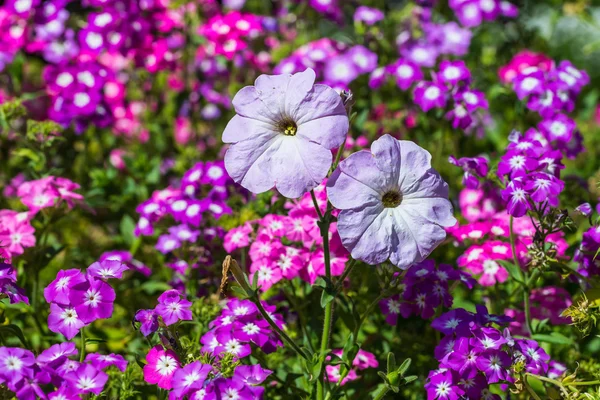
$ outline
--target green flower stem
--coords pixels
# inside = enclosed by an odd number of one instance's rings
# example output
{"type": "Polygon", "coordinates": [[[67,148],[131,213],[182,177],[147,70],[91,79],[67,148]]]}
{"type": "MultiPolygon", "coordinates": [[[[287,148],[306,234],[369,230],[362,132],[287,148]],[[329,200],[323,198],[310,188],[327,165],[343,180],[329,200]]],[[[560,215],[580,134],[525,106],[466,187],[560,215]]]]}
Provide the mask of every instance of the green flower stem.
{"type": "Polygon", "coordinates": [[[374,400],[382,400],[388,392],[389,390],[389,388],[386,384],[375,396],[373,399],[374,400]]]}
{"type": "MultiPolygon", "coordinates": [[[[324,361],[327,350],[328,351],[333,319],[333,306],[335,299],[332,299],[325,307],[324,322],[320,350],[320,356],[324,361]]],[[[324,260],[325,266],[326,280],[328,287],[331,283],[331,269],[329,241],[329,222],[324,221],[321,218],[321,234],[323,238],[324,260]]],[[[324,374],[325,368],[322,368],[321,375],[317,382],[317,400],[323,400],[325,397],[325,390],[324,386],[325,372],[324,374]]],[[[313,196],[314,201],[317,208],[316,200],[313,196]]],[[[314,195],[314,191],[310,193],[314,195]]]]}
{"type": "Polygon", "coordinates": [[[82,327],[80,331],[81,341],[81,347],[80,358],[80,362],[83,362],[85,358],[86,353],[85,336],[85,327],[82,327]]]}
{"type": "Polygon", "coordinates": [[[284,331],[280,329],[277,325],[271,318],[267,312],[262,305],[258,297],[249,298],[257,307],[262,316],[263,316],[273,330],[279,335],[281,339],[287,343],[304,359],[309,360],[309,357],[284,331]]]}
{"type": "Polygon", "coordinates": [[[319,207],[314,190],[311,190],[310,192],[313,203],[313,204],[318,215],[320,221],[323,221],[323,215],[319,207]]]}
{"type": "MultiPolygon", "coordinates": [[[[529,280],[527,274],[524,274],[524,283],[522,283],[523,289],[523,297],[525,318],[527,329],[530,334],[533,334],[532,327],[531,318],[530,295],[530,289],[528,284],[529,280]]],[[[512,254],[513,254],[513,261],[515,265],[520,269],[520,265],[516,251],[514,231],[513,227],[514,217],[511,215],[509,224],[510,236],[509,236],[512,254]]]]}
{"type": "Polygon", "coordinates": [[[344,271],[337,281],[335,289],[336,296],[338,294],[341,289],[346,278],[349,276],[357,262],[355,259],[351,259],[344,271]]]}
{"type": "Polygon", "coordinates": [[[571,386],[585,386],[596,385],[600,384],[600,380],[590,381],[580,381],[564,383],[554,379],[533,374],[528,372],[524,374],[529,377],[532,377],[545,382],[550,383],[557,386],[563,390],[566,385],[566,387],[571,386]]]}
{"type": "Polygon", "coordinates": [[[534,400],[541,400],[541,399],[529,385],[527,381],[527,376],[525,376],[523,382],[525,387],[527,391],[531,396],[534,400]]]}

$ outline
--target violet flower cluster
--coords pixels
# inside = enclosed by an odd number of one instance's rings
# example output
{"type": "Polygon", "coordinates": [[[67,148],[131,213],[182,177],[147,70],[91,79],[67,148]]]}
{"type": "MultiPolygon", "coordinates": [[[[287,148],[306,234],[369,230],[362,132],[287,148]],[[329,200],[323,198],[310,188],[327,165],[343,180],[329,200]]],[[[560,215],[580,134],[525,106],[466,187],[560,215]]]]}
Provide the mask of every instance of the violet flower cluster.
{"type": "Polygon", "coordinates": [[[18,399],[26,400],[45,399],[74,399],[92,394],[99,395],[103,390],[108,379],[108,375],[104,372],[107,368],[114,367],[125,373],[128,363],[121,355],[113,354],[105,355],[94,353],[88,353],[82,363],[73,359],[78,353],[76,346],[71,342],[56,344],[43,351],[36,357],[28,350],[16,347],[0,347],[0,382],[13,391],[18,399]]]}
{"type": "Polygon", "coordinates": [[[109,260],[99,261],[92,264],[83,272],[77,269],[60,270],[55,278],[44,290],[44,297],[50,305],[50,313],[48,317],[48,327],[51,331],[62,334],[69,340],[76,336],[82,328],[99,319],[106,319],[111,317],[113,312],[113,306],[116,296],[114,289],[107,283],[108,279],[121,279],[124,271],[129,268],[119,261],[107,259],[109,260]]]}
{"type": "Polygon", "coordinates": [[[381,300],[379,304],[381,311],[386,317],[386,322],[391,325],[396,325],[399,317],[408,318],[413,314],[429,320],[440,306],[450,308],[453,303],[453,298],[450,292],[450,283],[455,282],[461,282],[471,289],[475,286],[475,281],[469,274],[458,270],[447,264],[437,264],[432,260],[426,260],[410,267],[402,281],[404,286],[401,294],[381,300]]]}
{"type": "Polygon", "coordinates": [[[29,300],[24,290],[17,285],[17,273],[13,266],[2,261],[2,256],[0,253],[0,298],[8,298],[10,303],[13,304],[23,302],[29,305],[29,300]]]}
{"type": "Polygon", "coordinates": [[[549,144],[538,131],[529,129],[524,136],[517,132],[511,133],[506,153],[500,159],[497,174],[500,179],[507,182],[506,187],[502,192],[502,198],[507,204],[506,208],[509,214],[517,218],[525,215],[528,210],[535,208],[544,211],[548,206],[557,208],[559,201],[559,196],[564,188],[564,183],[560,178],[560,170],[564,168],[562,161],[562,155],[560,151],[552,149],[549,144]]]}
{"type": "Polygon", "coordinates": [[[140,323],[140,330],[144,336],[148,336],[157,331],[162,327],[166,327],[185,320],[192,320],[192,314],[191,309],[192,303],[186,299],[184,295],[179,291],[175,289],[171,289],[166,291],[159,296],[157,300],[158,303],[154,309],[148,309],[138,310],[135,315],[134,320],[140,323]]]}
{"type": "MultiPolygon", "coordinates": [[[[210,329],[201,337],[202,352],[210,354],[217,358],[223,357],[226,353],[232,355],[237,359],[241,359],[250,355],[252,350],[251,344],[259,348],[266,354],[276,351],[277,347],[282,347],[283,343],[260,313],[256,305],[248,300],[229,299],[219,316],[209,324],[210,329]]],[[[284,329],[283,317],[279,314],[275,313],[276,307],[263,302],[263,306],[271,318],[280,329],[284,329]]]]}
{"type": "Polygon", "coordinates": [[[327,38],[323,38],[308,43],[298,48],[289,56],[281,60],[274,68],[274,73],[292,73],[301,72],[309,68],[314,70],[319,80],[338,91],[349,89],[349,85],[361,75],[373,72],[377,67],[378,55],[362,45],[349,46],[343,43],[327,38]]]}
{"type": "Polygon", "coordinates": [[[143,368],[144,378],[147,383],[154,384],[161,388],[169,391],[169,400],[176,400],[190,399],[199,400],[218,400],[223,399],[256,400],[262,399],[264,388],[258,385],[265,381],[272,372],[262,368],[258,365],[237,365],[231,377],[224,377],[212,364],[204,364],[199,361],[194,361],[186,365],[181,365],[175,352],[158,345],[150,350],[146,357],[147,364],[143,368]]]}
{"type": "Polygon", "coordinates": [[[499,395],[490,392],[490,386],[515,382],[520,372],[527,372],[543,376],[549,372],[549,356],[535,340],[513,338],[508,328],[501,331],[494,325],[505,325],[511,318],[489,314],[485,306],[477,306],[477,313],[471,313],[463,309],[454,309],[433,320],[432,327],[445,335],[435,350],[436,359],[440,362],[439,369],[430,372],[426,386],[428,400],[443,399],[502,399],[499,395]]]}

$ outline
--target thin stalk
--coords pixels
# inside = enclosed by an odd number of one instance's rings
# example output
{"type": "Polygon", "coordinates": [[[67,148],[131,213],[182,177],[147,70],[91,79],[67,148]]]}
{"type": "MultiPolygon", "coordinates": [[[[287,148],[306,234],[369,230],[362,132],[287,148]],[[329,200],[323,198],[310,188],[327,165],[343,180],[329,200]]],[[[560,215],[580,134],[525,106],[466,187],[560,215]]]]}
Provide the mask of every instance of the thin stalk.
{"type": "MultiPolygon", "coordinates": [[[[331,332],[333,316],[333,306],[334,300],[331,300],[325,307],[324,322],[320,350],[320,355],[323,360],[328,349],[331,332]]],[[[323,239],[324,256],[327,285],[331,285],[331,269],[330,260],[329,237],[328,230],[329,232],[329,224],[321,225],[321,232],[323,239]]],[[[317,400],[323,400],[325,397],[325,393],[324,382],[325,376],[323,367],[321,375],[317,381],[317,400]]]]}
{"type": "Polygon", "coordinates": [[[323,221],[323,215],[318,204],[314,190],[311,190],[310,192],[313,203],[314,206],[320,221],[323,221]]]}
{"type": "Polygon", "coordinates": [[[81,345],[80,362],[83,362],[85,358],[86,353],[85,338],[85,327],[82,327],[80,331],[81,341],[81,345]]]}
{"type": "Polygon", "coordinates": [[[281,339],[287,343],[302,357],[307,360],[309,360],[309,356],[305,354],[303,350],[282,330],[276,324],[271,318],[262,305],[258,298],[251,298],[251,299],[257,307],[259,311],[263,317],[269,324],[274,331],[279,335],[281,339]]]}
{"type": "Polygon", "coordinates": [[[532,397],[533,399],[537,400],[541,400],[541,399],[529,385],[527,381],[527,376],[525,376],[524,379],[524,385],[527,391],[532,397]]]}
{"type": "Polygon", "coordinates": [[[335,290],[336,294],[340,291],[346,278],[349,276],[357,262],[355,259],[351,259],[348,265],[345,269],[343,273],[339,278],[337,281],[335,290]]]}
{"type": "Polygon", "coordinates": [[[305,337],[312,352],[316,351],[315,350],[311,338],[307,329],[306,322],[306,318],[305,320],[304,314],[301,309],[296,302],[294,298],[295,294],[295,289],[291,280],[287,280],[288,283],[293,293],[289,294],[285,291],[284,292],[288,301],[298,316],[298,323],[305,337]]]}
{"type": "Polygon", "coordinates": [[[378,392],[380,393],[376,394],[373,400],[379,400],[383,399],[389,390],[389,387],[385,386],[378,392]]]}

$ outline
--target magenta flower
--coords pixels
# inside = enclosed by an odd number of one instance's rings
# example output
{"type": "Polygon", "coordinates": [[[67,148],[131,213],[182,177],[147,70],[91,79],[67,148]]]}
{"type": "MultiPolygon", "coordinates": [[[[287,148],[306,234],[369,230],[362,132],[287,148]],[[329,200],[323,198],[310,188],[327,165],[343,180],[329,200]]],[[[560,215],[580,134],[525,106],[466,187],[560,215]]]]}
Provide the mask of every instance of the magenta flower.
{"type": "Polygon", "coordinates": [[[172,350],[164,350],[159,344],[150,350],[146,357],[147,365],[143,367],[144,380],[149,383],[158,385],[158,387],[168,390],[172,388],[172,378],[176,371],[180,366],[177,356],[172,350]]]}
{"type": "Polygon", "coordinates": [[[511,365],[511,360],[508,354],[499,350],[493,350],[485,352],[479,356],[476,362],[478,369],[485,373],[488,383],[495,383],[501,381],[505,381],[509,375],[509,368],[511,365]]]}
{"type": "Polygon", "coordinates": [[[205,381],[208,375],[212,370],[212,366],[207,364],[203,364],[199,361],[196,361],[176,370],[172,378],[172,396],[178,399],[187,396],[191,391],[202,389],[205,381]]]}
{"type": "Polygon", "coordinates": [[[35,357],[30,351],[15,347],[0,347],[0,377],[9,382],[17,382],[35,362],[35,357]]]}
{"type": "Polygon", "coordinates": [[[410,61],[403,59],[399,59],[394,63],[386,67],[386,71],[391,75],[396,77],[396,82],[398,87],[403,90],[407,90],[415,82],[420,81],[423,77],[423,73],[418,65],[410,61]]]}
{"type": "Polygon", "coordinates": [[[86,281],[85,275],[79,269],[70,269],[68,270],[60,270],[57,274],[56,278],[44,289],[44,296],[47,302],[50,303],[69,304],[69,299],[70,289],[75,286],[86,281]]]}
{"type": "Polygon", "coordinates": [[[372,143],[371,151],[361,151],[353,154],[342,162],[329,179],[327,191],[331,203],[340,210],[337,227],[344,246],[355,259],[359,259],[373,265],[389,260],[395,265],[403,269],[423,260],[446,238],[445,228],[456,224],[451,204],[448,200],[448,186],[431,166],[431,157],[429,153],[412,142],[396,140],[387,134],[372,143]]]}
{"type": "Polygon", "coordinates": [[[88,276],[85,282],[80,283],[72,287],[69,296],[70,303],[74,306],[78,316],[86,324],[98,319],[110,318],[113,312],[113,305],[116,295],[114,289],[104,281],[88,276]]]}
{"type": "Polygon", "coordinates": [[[363,22],[367,25],[372,25],[384,18],[384,14],[381,10],[364,6],[360,6],[355,9],[354,18],[353,16],[354,21],[359,21],[363,22]]]}
{"type": "Polygon", "coordinates": [[[45,399],[45,394],[40,385],[45,385],[49,383],[51,379],[50,375],[47,371],[43,370],[37,365],[33,365],[32,367],[24,370],[24,374],[20,378],[20,379],[13,384],[9,384],[10,389],[15,391],[18,399],[27,400],[45,399]]]}
{"type": "Polygon", "coordinates": [[[24,213],[9,212],[0,213],[0,242],[10,255],[19,255],[24,253],[24,248],[32,247],[36,244],[35,230],[31,225],[28,215],[24,213]]]}
{"type": "Polygon", "coordinates": [[[113,354],[105,355],[94,353],[90,353],[86,356],[85,360],[98,369],[102,370],[111,366],[117,367],[121,372],[125,372],[128,363],[122,355],[117,354],[113,354]]]}
{"type": "Polygon", "coordinates": [[[61,333],[69,340],[76,336],[80,329],[81,328],[86,325],[80,318],[75,308],[69,305],[62,305],[55,303],[50,303],[50,313],[48,317],[48,327],[52,332],[61,333]]]}
{"type": "Polygon", "coordinates": [[[71,342],[66,342],[53,345],[49,348],[40,353],[36,360],[39,365],[51,363],[63,357],[75,356],[78,352],[75,344],[71,342]]]}
{"type": "Polygon", "coordinates": [[[437,373],[431,377],[425,387],[428,395],[428,399],[435,400],[435,399],[446,400],[459,400],[464,392],[461,388],[454,383],[451,371],[437,373]]]}
{"type": "Polygon", "coordinates": [[[155,308],[155,312],[160,315],[167,326],[171,325],[181,320],[192,320],[192,313],[190,309],[192,303],[185,299],[181,298],[181,294],[176,288],[163,293],[158,299],[158,304],[155,308]]]}
{"type": "Polygon", "coordinates": [[[135,315],[135,320],[141,323],[140,329],[143,335],[147,336],[157,331],[158,329],[158,314],[152,309],[147,310],[139,310],[135,315]]]}
{"type": "Polygon", "coordinates": [[[421,107],[424,112],[426,112],[433,108],[443,108],[447,102],[446,96],[447,90],[445,86],[437,83],[423,81],[418,84],[414,90],[414,102],[421,107]]]}
{"type": "Polygon", "coordinates": [[[74,385],[78,392],[82,394],[91,393],[98,395],[103,391],[104,386],[108,379],[108,375],[90,364],[81,364],[76,370],[65,375],[65,379],[69,381],[74,385]]]}
{"type": "Polygon", "coordinates": [[[227,171],[234,181],[254,193],[262,193],[274,187],[283,195],[290,198],[297,198],[320,184],[327,174],[332,162],[331,149],[338,148],[343,142],[349,127],[348,118],[340,97],[334,90],[324,85],[314,85],[315,75],[313,70],[309,69],[304,72],[291,75],[260,76],[253,85],[240,90],[233,99],[233,104],[237,114],[228,124],[223,134],[223,142],[232,143],[225,156],[225,164],[227,171]]]}
{"type": "Polygon", "coordinates": [[[89,275],[95,277],[99,278],[104,279],[114,278],[121,279],[123,272],[130,268],[124,263],[120,261],[116,260],[107,259],[107,260],[95,262],[88,267],[86,271],[89,275]]]}

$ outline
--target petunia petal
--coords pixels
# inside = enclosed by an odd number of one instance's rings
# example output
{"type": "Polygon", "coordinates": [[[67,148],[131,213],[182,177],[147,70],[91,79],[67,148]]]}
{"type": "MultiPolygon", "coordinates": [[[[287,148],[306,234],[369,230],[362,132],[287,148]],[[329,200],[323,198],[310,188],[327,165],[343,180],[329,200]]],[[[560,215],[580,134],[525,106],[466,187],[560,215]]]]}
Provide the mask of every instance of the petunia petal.
{"type": "Polygon", "coordinates": [[[359,208],[368,205],[374,205],[381,202],[381,196],[377,191],[352,177],[342,172],[338,167],[329,178],[327,184],[328,200],[337,208],[342,209],[359,208]],[[335,186],[335,190],[330,189],[335,186]]]}
{"type": "Polygon", "coordinates": [[[350,210],[346,210],[338,216],[338,231],[345,247],[350,251],[353,258],[362,260],[373,265],[381,263],[388,259],[391,251],[392,219],[389,214],[389,209],[385,209],[379,204],[374,206],[368,206],[362,209],[350,210]]]}
{"type": "Polygon", "coordinates": [[[399,141],[401,149],[400,162],[400,174],[398,182],[403,193],[410,192],[416,186],[419,181],[431,168],[431,154],[411,141],[399,141]]]}
{"type": "Polygon", "coordinates": [[[323,180],[326,176],[332,162],[332,155],[330,151],[319,145],[299,137],[283,137],[281,146],[271,160],[271,169],[275,178],[275,185],[278,191],[287,198],[299,198],[305,193],[317,187],[323,180]]]}
{"type": "Polygon", "coordinates": [[[234,143],[267,135],[268,136],[274,136],[280,134],[275,131],[273,125],[259,120],[243,117],[239,115],[235,115],[228,123],[223,133],[222,138],[223,142],[228,143],[234,143]]]}
{"type": "Polygon", "coordinates": [[[397,140],[388,134],[386,134],[372,143],[371,147],[371,151],[374,157],[375,163],[380,170],[385,173],[388,180],[387,185],[398,182],[400,177],[401,157],[402,150],[401,147],[401,142],[397,140]]]}

